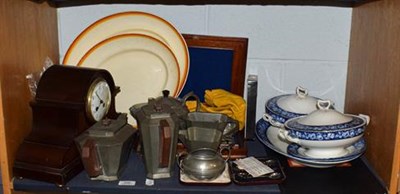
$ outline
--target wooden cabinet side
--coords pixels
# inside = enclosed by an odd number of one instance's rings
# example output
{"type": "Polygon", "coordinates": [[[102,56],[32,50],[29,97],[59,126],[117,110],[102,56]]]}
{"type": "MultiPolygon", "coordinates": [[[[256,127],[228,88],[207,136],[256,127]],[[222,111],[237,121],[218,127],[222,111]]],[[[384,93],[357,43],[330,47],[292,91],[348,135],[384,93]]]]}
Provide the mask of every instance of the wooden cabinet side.
{"type": "Polygon", "coordinates": [[[396,0],[383,0],[356,7],[353,10],[348,72],[345,103],[345,112],[350,113],[361,113],[369,115],[371,119],[366,131],[365,136],[367,143],[367,148],[366,157],[383,180],[391,193],[396,193],[397,189],[397,174],[399,170],[400,140],[399,117],[400,85],[400,41],[400,27],[398,18],[400,17],[400,1],[396,0]]]}
{"type": "Polygon", "coordinates": [[[11,193],[12,187],[12,168],[16,152],[20,144],[31,129],[31,111],[29,105],[31,97],[25,76],[33,72],[37,72],[41,70],[46,57],[50,57],[57,64],[59,59],[57,21],[57,10],[46,3],[40,4],[25,0],[3,0],[0,4],[0,79],[1,86],[0,107],[0,154],[3,188],[5,194],[11,193]]]}

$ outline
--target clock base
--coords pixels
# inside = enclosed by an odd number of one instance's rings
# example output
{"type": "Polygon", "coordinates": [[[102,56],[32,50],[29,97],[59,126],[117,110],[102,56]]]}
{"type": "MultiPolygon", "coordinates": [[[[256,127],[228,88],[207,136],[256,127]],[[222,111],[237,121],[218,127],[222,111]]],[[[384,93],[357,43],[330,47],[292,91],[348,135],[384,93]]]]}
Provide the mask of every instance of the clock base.
{"type": "Polygon", "coordinates": [[[83,165],[80,159],[78,151],[73,143],[70,147],[63,147],[41,144],[32,142],[24,141],[19,150],[16,157],[13,169],[14,176],[18,178],[25,178],[54,183],[58,186],[63,186],[72,178],[83,170],[83,165]]]}
{"type": "Polygon", "coordinates": [[[102,80],[106,81],[110,89],[111,99],[108,112],[106,114],[106,118],[115,119],[118,115],[115,109],[115,96],[119,90],[116,87],[111,74],[108,71],[100,69],[61,65],[53,65],[45,71],[41,77],[37,87],[35,99],[30,103],[32,110],[32,129],[30,133],[19,147],[17,151],[13,171],[15,176],[54,183],[58,185],[64,185],[74,176],[83,170],[83,166],[79,152],[74,142],[74,138],[78,136],[95,123],[88,110],[89,100],[88,98],[92,97],[91,90],[92,86],[96,86],[96,80],[102,80]]]}

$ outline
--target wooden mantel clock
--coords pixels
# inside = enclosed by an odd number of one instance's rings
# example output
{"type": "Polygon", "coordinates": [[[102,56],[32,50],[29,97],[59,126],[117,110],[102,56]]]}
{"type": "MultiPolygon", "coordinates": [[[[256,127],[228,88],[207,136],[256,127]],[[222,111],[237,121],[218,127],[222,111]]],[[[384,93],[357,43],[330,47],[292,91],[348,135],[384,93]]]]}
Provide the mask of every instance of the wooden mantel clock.
{"type": "Polygon", "coordinates": [[[105,117],[116,119],[118,115],[115,109],[115,96],[119,90],[115,85],[111,74],[105,70],[62,65],[53,65],[44,72],[38,84],[35,98],[30,104],[33,116],[32,131],[24,140],[18,149],[13,169],[14,176],[44,181],[63,185],[74,176],[78,173],[83,170],[79,152],[74,144],[74,138],[76,137],[95,123],[105,117]]]}

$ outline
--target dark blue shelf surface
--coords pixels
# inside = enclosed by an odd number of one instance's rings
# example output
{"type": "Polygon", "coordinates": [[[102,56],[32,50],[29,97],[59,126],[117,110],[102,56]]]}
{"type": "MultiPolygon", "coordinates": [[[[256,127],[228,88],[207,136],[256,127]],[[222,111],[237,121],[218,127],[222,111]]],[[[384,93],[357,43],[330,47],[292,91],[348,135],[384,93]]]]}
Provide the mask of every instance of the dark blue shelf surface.
{"type": "MultiPolygon", "coordinates": [[[[265,185],[242,186],[231,183],[228,185],[189,185],[180,183],[179,178],[179,169],[176,165],[174,176],[167,179],[156,179],[153,186],[146,186],[145,183],[146,178],[144,164],[140,156],[134,153],[130,157],[126,168],[122,174],[120,180],[137,182],[135,186],[118,186],[118,181],[109,182],[101,181],[94,181],[90,180],[85,172],[82,172],[75,177],[62,188],[58,187],[54,184],[38,181],[26,179],[15,179],[13,183],[14,187],[14,190],[20,191],[43,192],[62,192],[67,191],[73,193],[152,193],[161,193],[165,194],[170,193],[202,193],[207,192],[230,193],[269,193],[273,194],[280,193],[279,186],[275,184],[265,185]]],[[[266,154],[265,149],[258,143],[253,143],[252,149],[248,153],[255,156],[265,156],[266,154]]]]}
{"type": "Polygon", "coordinates": [[[252,185],[246,186],[233,184],[213,186],[207,185],[186,185],[179,182],[178,166],[176,167],[174,177],[167,179],[161,179],[155,180],[154,186],[145,186],[145,171],[142,159],[137,154],[132,154],[127,166],[122,175],[121,180],[136,181],[136,186],[118,186],[118,182],[91,181],[83,171],[75,177],[63,188],[59,188],[53,184],[37,181],[25,179],[14,179],[14,189],[20,191],[26,191],[37,192],[42,191],[54,193],[58,191],[74,193],[160,193],[166,194],[169,193],[202,193],[206,192],[217,193],[255,193],[274,194],[278,193],[289,194],[364,194],[383,194],[388,192],[378,177],[373,173],[373,169],[369,167],[368,162],[364,157],[352,161],[350,167],[335,167],[323,169],[304,167],[288,167],[287,158],[276,153],[269,149],[265,149],[257,140],[248,142],[248,155],[259,157],[272,157],[280,159],[286,178],[281,184],[259,185],[252,185]]]}

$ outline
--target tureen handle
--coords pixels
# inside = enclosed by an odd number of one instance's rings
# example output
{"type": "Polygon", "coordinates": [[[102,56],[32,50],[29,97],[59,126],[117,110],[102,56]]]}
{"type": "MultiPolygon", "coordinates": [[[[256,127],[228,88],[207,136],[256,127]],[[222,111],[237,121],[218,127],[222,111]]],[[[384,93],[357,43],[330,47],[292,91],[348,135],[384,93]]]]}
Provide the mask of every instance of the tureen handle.
{"type": "Polygon", "coordinates": [[[362,118],[364,120],[365,120],[367,126],[369,124],[370,120],[370,116],[363,114],[359,114],[358,116],[362,118]]]}
{"type": "Polygon", "coordinates": [[[317,108],[321,110],[326,110],[330,109],[330,108],[332,104],[333,103],[329,100],[318,100],[317,103],[317,108]]]}
{"type": "Polygon", "coordinates": [[[290,142],[295,143],[301,145],[300,140],[299,138],[295,137],[294,137],[291,135],[290,135],[288,130],[281,128],[279,129],[279,133],[278,135],[281,139],[286,140],[290,142]]]}
{"type": "Polygon", "coordinates": [[[300,86],[297,86],[296,89],[296,95],[301,98],[303,98],[307,97],[308,93],[308,90],[300,86]]]}
{"type": "Polygon", "coordinates": [[[263,114],[263,119],[268,122],[273,126],[279,128],[284,128],[284,124],[283,124],[278,121],[274,120],[274,118],[270,115],[266,113],[263,114]]]}

